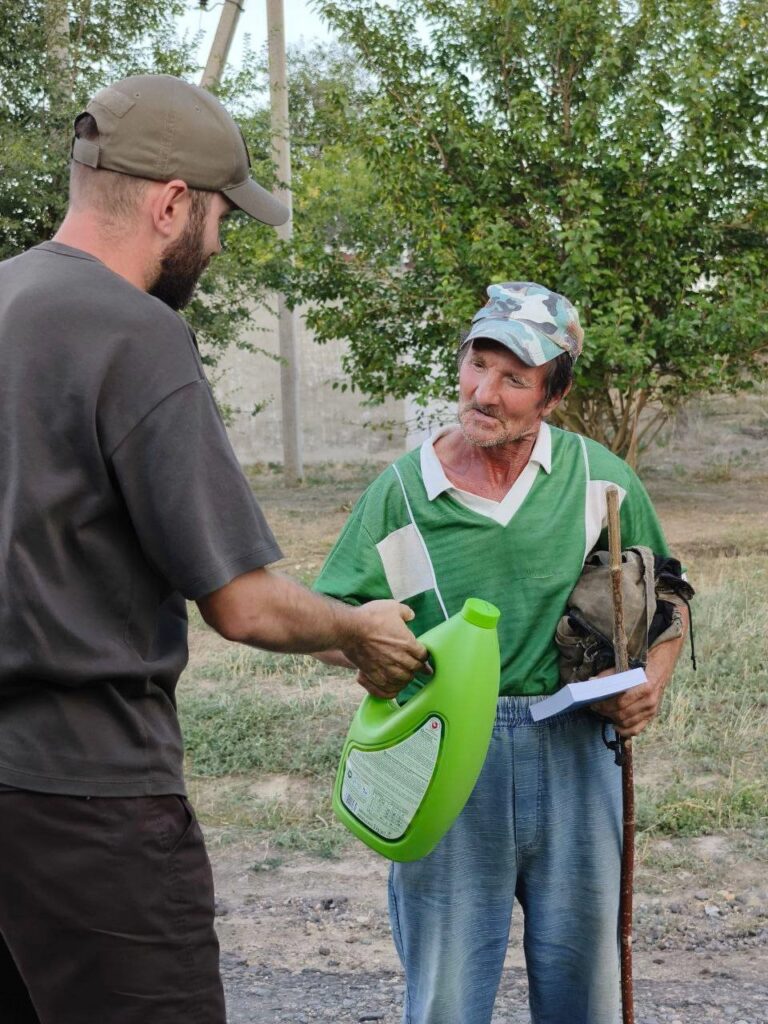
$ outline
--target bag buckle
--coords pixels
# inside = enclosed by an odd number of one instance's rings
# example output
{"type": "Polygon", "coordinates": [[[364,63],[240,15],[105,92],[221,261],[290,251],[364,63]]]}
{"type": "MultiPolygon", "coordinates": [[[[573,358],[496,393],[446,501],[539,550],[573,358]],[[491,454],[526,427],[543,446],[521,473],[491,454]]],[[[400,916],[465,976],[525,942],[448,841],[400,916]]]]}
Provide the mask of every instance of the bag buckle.
{"type": "Polygon", "coordinates": [[[614,752],[615,764],[620,767],[624,764],[626,756],[625,745],[625,739],[616,732],[614,734],[615,738],[612,740],[607,739],[607,727],[611,724],[609,719],[604,718],[602,724],[602,738],[606,747],[614,752]]]}

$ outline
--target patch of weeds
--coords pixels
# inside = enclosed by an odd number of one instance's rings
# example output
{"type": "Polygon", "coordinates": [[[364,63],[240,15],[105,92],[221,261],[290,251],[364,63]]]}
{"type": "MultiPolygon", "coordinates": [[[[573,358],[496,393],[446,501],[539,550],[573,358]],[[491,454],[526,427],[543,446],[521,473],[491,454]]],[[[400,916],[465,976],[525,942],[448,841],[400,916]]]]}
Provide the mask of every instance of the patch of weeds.
{"type": "MultiPolygon", "coordinates": [[[[321,462],[308,464],[301,488],[318,487],[356,487],[361,491],[387,467],[387,461],[375,459],[361,462],[321,462]]],[[[283,468],[280,463],[256,463],[243,467],[251,486],[257,489],[274,481],[277,485],[282,484],[283,468]]]]}
{"type": "Polygon", "coordinates": [[[729,737],[730,757],[744,749],[744,742],[758,738],[761,723],[754,718],[753,709],[761,707],[768,688],[768,663],[765,658],[764,626],[768,619],[768,557],[756,556],[716,560],[693,581],[698,590],[693,605],[698,667],[695,673],[685,653],[681,657],[673,682],[665,700],[663,720],[667,738],[683,745],[688,743],[698,721],[703,723],[714,742],[727,728],[739,735],[729,737]]]}
{"type": "Polygon", "coordinates": [[[768,828],[764,824],[763,827],[753,828],[748,831],[744,831],[737,836],[734,845],[735,849],[740,856],[746,859],[751,859],[768,864],[768,828]]]}
{"type": "Polygon", "coordinates": [[[240,829],[214,825],[209,823],[202,804],[198,803],[196,807],[197,816],[203,832],[207,849],[211,851],[215,849],[225,849],[238,843],[242,837],[242,833],[240,829]]]}
{"type": "Polygon", "coordinates": [[[691,872],[697,868],[699,864],[698,860],[686,847],[675,844],[662,845],[647,836],[647,841],[638,851],[638,859],[641,865],[650,871],[654,871],[666,876],[676,872],[685,871],[691,872]]]}
{"type": "Polygon", "coordinates": [[[768,797],[768,787],[763,783],[746,783],[741,781],[734,784],[727,783],[716,789],[704,789],[680,787],[672,787],[658,794],[644,793],[639,794],[637,813],[637,828],[642,831],[671,836],[698,836],[724,830],[746,828],[754,821],[757,815],[763,815],[768,797]]]}
{"type": "Polygon", "coordinates": [[[260,679],[279,679],[287,684],[296,685],[301,689],[311,685],[316,680],[334,673],[332,668],[307,655],[273,653],[232,644],[214,658],[188,672],[189,678],[235,683],[260,679]]]}
{"type": "Polygon", "coordinates": [[[284,860],[282,853],[302,852],[329,859],[338,856],[351,838],[350,833],[333,817],[329,800],[327,795],[307,806],[276,799],[253,801],[247,809],[242,808],[237,828],[251,832],[252,837],[266,839],[271,850],[282,851],[268,859],[284,860]]]}
{"type": "Polygon", "coordinates": [[[272,871],[277,869],[285,863],[285,858],[277,856],[273,856],[269,857],[266,857],[260,861],[254,863],[250,866],[249,870],[255,873],[272,871]]]}
{"type": "Polygon", "coordinates": [[[350,833],[341,826],[334,823],[330,823],[309,828],[296,826],[273,834],[272,841],[275,846],[286,851],[306,852],[323,859],[333,859],[339,856],[351,839],[350,833]]]}
{"type": "Polygon", "coordinates": [[[275,870],[293,852],[305,852],[321,857],[336,857],[352,837],[332,814],[330,788],[311,779],[296,777],[298,793],[262,798],[254,795],[253,782],[245,776],[219,778],[216,785],[192,783],[191,788],[200,820],[215,846],[244,839],[263,842],[262,858],[252,866],[253,871],[275,870]]]}
{"type": "Polygon", "coordinates": [[[337,700],[326,695],[315,699],[277,700],[253,690],[246,692],[239,690],[231,694],[180,694],[179,715],[184,735],[189,774],[204,776],[217,776],[258,770],[275,773],[293,772],[331,776],[338,761],[349,722],[349,713],[337,700]]]}
{"type": "Polygon", "coordinates": [[[364,461],[355,463],[337,463],[329,462],[313,464],[307,473],[305,480],[306,485],[321,486],[335,484],[355,485],[363,489],[369,485],[382,471],[388,463],[377,461],[364,461]]]}
{"type": "Polygon", "coordinates": [[[272,675],[280,678],[284,683],[306,682],[338,674],[338,669],[319,661],[308,655],[292,655],[270,654],[265,653],[265,669],[272,675]]]}
{"type": "Polygon", "coordinates": [[[719,483],[728,482],[733,479],[734,472],[734,468],[740,463],[740,459],[728,459],[721,462],[716,462],[696,471],[693,476],[696,481],[703,483],[719,483]]]}
{"type": "Polygon", "coordinates": [[[685,653],[681,657],[675,676],[664,698],[660,719],[636,742],[636,771],[638,775],[638,812],[640,827],[662,835],[698,835],[723,829],[753,829],[765,824],[767,789],[764,768],[768,755],[768,662],[765,655],[765,624],[768,620],[768,557],[756,555],[703,561],[692,584],[698,589],[693,605],[698,667],[695,673],[685,653]]]}

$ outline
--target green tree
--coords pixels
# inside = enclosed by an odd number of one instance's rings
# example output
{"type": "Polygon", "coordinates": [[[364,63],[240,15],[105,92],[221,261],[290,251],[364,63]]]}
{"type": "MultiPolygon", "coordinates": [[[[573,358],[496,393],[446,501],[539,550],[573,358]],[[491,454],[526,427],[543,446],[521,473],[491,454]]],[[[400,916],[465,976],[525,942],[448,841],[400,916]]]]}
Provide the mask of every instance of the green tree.
{"type": "MultiPolygon", "coordinates": [[[[456,342],[493,280],[537,280],[567,294],[578,306],[586,332],[586,349],[562,420],[632,457],[665,415],[692,394],[747,387],[765,371],[768,287],[768,209],[764,180],[768,158],[768,19],[764,0],[489,0],[481,6],[471,0],[317,0],[321,12],[355,51],[369,78],[357,84],[354,118],[326,121],[326,136],[338,124],[345,161],[357,160],[360,207],[324,239],[297,231],[295,298],[314,303],[308,318],[320,341],[343,337],[350,344],[346,365],[352,384],[375,400],[414,393],[423,401],[454,392],[456,342]]],[[[331,143],[317,159],[316,181],[329,174],[337,155],[331,143]]]]}

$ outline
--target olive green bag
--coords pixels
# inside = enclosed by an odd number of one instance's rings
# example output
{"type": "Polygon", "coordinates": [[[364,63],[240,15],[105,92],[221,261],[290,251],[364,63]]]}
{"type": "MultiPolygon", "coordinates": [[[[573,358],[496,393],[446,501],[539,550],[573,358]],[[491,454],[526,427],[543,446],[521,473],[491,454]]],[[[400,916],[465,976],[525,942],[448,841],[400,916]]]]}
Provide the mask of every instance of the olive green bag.
{"type": "MultiPolygon", "coordinates": [[[[682,636],[683,626],[679,605],[688,605],[695,592],[683,577],[680,564],[676,559],[654,555],[650,548],[637,546],[622,551],[622,589],[625,627],[630,668],[645,666],[649,650],[661,643],[682,636]]],[[[613,610],[609,555],[607,551],[595,551],[587,558],[582,574],[568,600],[567,608],[557,627],[555,639],[560,652],[560,682],[564,684],[588,679],[615,665],[613,642],[613,610]]],[[[691,626],[691,654],[695,669],[692,624],[691,626]]]]}

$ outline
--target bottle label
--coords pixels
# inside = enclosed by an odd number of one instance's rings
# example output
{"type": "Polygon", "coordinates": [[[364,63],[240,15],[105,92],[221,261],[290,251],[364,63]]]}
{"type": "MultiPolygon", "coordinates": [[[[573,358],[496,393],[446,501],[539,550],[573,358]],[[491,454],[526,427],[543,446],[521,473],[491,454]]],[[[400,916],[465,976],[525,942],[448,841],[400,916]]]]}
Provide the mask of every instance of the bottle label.
{"type": "Polygon", "coordinates": [[[439,752],[443,722],[437,717],[433,716],[408,738],[388,748],[378,751],[352,750],[347,760],[340,798],[346,808],[380,837],[391,840],[401,838],[413,819],[423,799],[435,769],[439,752]]]}

